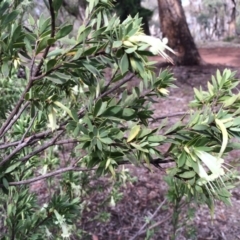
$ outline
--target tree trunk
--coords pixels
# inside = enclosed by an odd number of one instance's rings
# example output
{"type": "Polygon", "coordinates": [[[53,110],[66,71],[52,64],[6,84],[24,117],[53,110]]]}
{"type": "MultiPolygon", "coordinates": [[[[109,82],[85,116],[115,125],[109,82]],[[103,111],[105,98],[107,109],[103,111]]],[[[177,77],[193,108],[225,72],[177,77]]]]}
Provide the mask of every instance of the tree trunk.
{"type": "Polygon", "coordinates": [[[228,36],[231,37],[236,35],[236,1],[234,0],[232,0],[232,5],[231,10],[230,21],[228,22],[229,26],[228,32],[228,36]]]}
{"type": "Polygon", "coordinates": [[[168,39],[168,45],[173,49],[178,52],[178,56],[172,56],[176,65],[198,65],[202,63],[200,55],[189,30],[184,11],[181,4],[181,0],[158,0],[159,11],[160,21],[160,25],[163,36],[168,39]]]}

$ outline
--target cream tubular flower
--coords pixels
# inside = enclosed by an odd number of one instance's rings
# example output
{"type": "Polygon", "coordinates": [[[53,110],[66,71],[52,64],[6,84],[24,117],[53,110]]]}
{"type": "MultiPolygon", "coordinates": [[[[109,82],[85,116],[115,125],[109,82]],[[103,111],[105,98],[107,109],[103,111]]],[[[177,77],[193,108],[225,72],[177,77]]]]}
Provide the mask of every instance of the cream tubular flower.
{"type": "Polygon", "coordinates": [[[198,167],[199,171],[198,174],[202,179],[207,181],[208,182],[213,181],[218,178],[225,174],[223,167],[224,160],[221,158],[215,157],[210,154],[206,152],[200,151],[196,151],[195,153],[204,164],[211,172],[211,174],[208,174],[205,170],[203,166],[201,164],[199,160],[198,163],[198,167]]]}
{"type": "Polygon", "coordinates": [[[150,51],[155,55],[160,54],[163,58],[167,60],[173,64],[173,59],[166,54],[165,51],[166,49],[173,53],[174,54],[176,54],[176,52],[171,49],[171,48],[167,46],[167,42],[168,42],[167,38],[163,38],[162,42],[159,38],[158,38],[141,34],[139,35],[135,35],[128,38],[128,42],[129,41],[132,43],[141,42],[146,43],[150,46],[149,51],[150,51]]]}

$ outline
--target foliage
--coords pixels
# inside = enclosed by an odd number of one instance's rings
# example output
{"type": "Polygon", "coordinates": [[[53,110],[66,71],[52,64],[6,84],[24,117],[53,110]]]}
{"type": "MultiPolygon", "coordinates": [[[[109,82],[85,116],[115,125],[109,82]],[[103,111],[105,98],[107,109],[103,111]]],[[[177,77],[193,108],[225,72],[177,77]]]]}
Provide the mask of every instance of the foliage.
{"type": "Polygon", "coordinates": [[[174,204],[184,200],[208,204],[211,210],[216,199],[230,204],[230,194],[228,190],[232,187],[236,176],[231,169],[225,167],[224,153],[239,147],[230,140],[239,137],[240,114],[239,107],[239,95],[231,91],[238,83],[231,70],[225,70],[222,76],[219,72],[208,86],[208,91],[195,89],[195,98],[188,113],[173,126],[169,128],[166,117],[159,123],[159,127],[154,129],[149,125],[154,115],[150,105],[154,100],[160,101],[169,93],[168,88],[173,86],[174,77],[167,69],[155,74],[154,63],[147,58],[158,52],[171,61],[164,51],[167,47],[164,42],[144,35],[141,28],[141,20],[137,16],[128,18],[121,23],[118,17],[112,15],[113,3],[109,0],[89,0],[86,12],[86,19],[75,36],[72,32],[73,26],[66,23],[57,27],[55,23],[61,4],[59,0],[45,2],[49,10],[49,18],[42,15],[37,21],[29,14],[27,24],[18,21],[20,17],[21,2],[16,0],[17,6],[10,5],[11,0],[1,2],[0,9],[1,91],[4,101],[1,105],[0,152],[1,156],[0,167],[1,198],[3,218],[2,239],[55,239],[81,237],[82,231],[77,224],[83,210],[88,205],[84,200],[90,187],[91,177],[112,176],[112,191],[105,197],[113,207],[120,198],[119,189],[129,178],[126,173],[116,170],[120,165],[127,164],[144,165],[151,169],[151,165],[157,166],[167,162],[172,163],[172,167],[168,169],[166,180],[169,185],[168,199],[174,204]],[[47,184],[47,197],[42,204],[30,186],[41,180],[41,184],[47,184]],[[136,76],[142,81],[128,92],[125,85],[136,76]],[[172,146],[165,152],[160,151],[159,147],[168,143],[172,146]],[[20,66],[24,71],[24,77],[18,78],[20,66]],[[59,179],[55,175],[62,175],[59,179]]]}
{"type": "Polygon", "coordinates": [[[125,20],[129,15],[133,17],[137,14],[139,14],[139,17],[142,18],[144,32],[149,35],[150,35],[150,33],[148,27],[148,22],[151,17],[153,13],[152,11],[146,8],[142,7],[141,2],[143,1],[139,0],[130,0],[126,1],[122,0],[117,0],[115,5],[115,9],[120,18],[121,22],[125,20]]]}

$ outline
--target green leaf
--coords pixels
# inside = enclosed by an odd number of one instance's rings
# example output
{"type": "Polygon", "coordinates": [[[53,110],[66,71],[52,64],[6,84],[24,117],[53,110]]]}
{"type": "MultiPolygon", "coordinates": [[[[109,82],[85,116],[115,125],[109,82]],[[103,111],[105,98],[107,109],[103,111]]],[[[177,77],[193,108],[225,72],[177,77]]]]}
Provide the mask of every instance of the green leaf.
{"type": "Polygon", "coordinates": [[[99,138],[99,140],[105,144],[110,144],[114,143],[111,138],[106,137],[104,138],[99,138]]]}
{"type": "Polygon", "coordinates": [[[67,80],[65,79],[59,78],[59,77],[55,75],[50,75],[52,76],[49,76],[46,78],[56,84],[60,84],[60,85],[65,83],[67,80]]]}
{"type": "Polygon", "coordinates": [[[122,46],[122,41],[114,41],[112,47],[113,48],[118,48],[122,46]]]}
{"type": "Polygon", "coordinates": [[[62,5],[63,0],[54,0],[53,3],[53,7],[56,12],[58,12],[60,8],[62,5]]]}
{"type": "Polygon", "coordinates": [[[129,61],[127,55],[128,54],[124,54],[120,61],[119,65],[122,76],[123,75],[128,71],[129,67],[129,61]]]}
{"type": "Polygon", "coordinates": [[[58,31],[56,35],[56,39],[58,39],[62,38],[66,36],[73,30],[73,26],[72,25],[68,25],[66,26],[65,26],[58,31]]]}
{"type": "Polygon", "coordinates": [[[139,134],[140,130],[140,125],[137,125],[133,126],[129,134],[127,141],[128,143],[132,141],[134,139],[135,139],[138,134],[139,134]]]}
{"type": "Polygon", "coordinates": [[[49,122],[49,126],[53,132],[55,130],[59,127],[57,124],[56,114],[56,110],[52,107],[50,113],[48,115],[49,122]]]}
{"type": "Polygon", "coordinates": [[[56,40],[53,38],[49,38],[51,37],[47,36],[43,38],[42,38],[39,43],[36,51],[36,54],[38,54],[48,46],[53,44],[56,40]]]}
{"type": "Polygon", "coordinates": [[[96,103],[94,108],[94,112],[93,113],[94,117],[96,117],[101,108],[102,104],[102,100],[100,98],[96,103]]]}
{"type": "Polygon", "coordinates": [[[205,130],[209,128],[209,126],[204,124],[199,124],[194,126],[191,128],[194,130],[202,131],[205,130]]]}
{"type": "Polygon", "coordinates": [[[1,27],[6,26],[10,23],[16,19],[19,13],[17,10],[15,10],[10,13],[5,15],[3,18],[1,25],[1,27]]]}
{"type": "Polygon", "coordinates": [[[165,135],[173,133],[175,130],[176,132],[176,130],[181,124],[180,120],[179,122],[177,122],[164,133],[165,135]]]}
{"type": "Polygon", "coordinates": [[[178,166],[179,168],[183,167],[186,161],[187,156],[185,152],[182,152],[177,161],[178,166]]]}
{"type": "Polygon", "coordinates": [[[100,151],[102,151],[102,144],[100,140],[98,138],[97,141],[97,146],[100,151]]]}
{"type": "Polygon", "coordinates": [[[148,150],[143,148],[139,145],[134,143],[130,143],[130,145],[131,145],[138,150],[143,152],[148,153],[149,151],[148,150]]]}
{"type": "Polygon", "coordinates": [[[46,36],[47,32],[52,32],[50,31],[52,30],[48,29],[50,25],[51,19],[52,18],[50,18],[46,19],[40,26],[40,30],[39,28],[40,34],[40,36],[43,37],[43,35],[46,36]]]}
{"type": "Polygon", "coordinates": [[[107,106],[107,102],[102,102],[101,107],[98,111],[97,116],[99,116],[105,111],[107,106]]]}
{"type": "Polygon", "coordinates": [[[191,179],[191,178],[195,177],[196,173],[193,171],[187,171],[183,173],[178,175],[179,177],[187,179],[191,179]]]}
{"type": "Polygon", "coordinates": [[[234,132],[240,132],[240,128],[230,128],[228,129],[234,132]]]}
{"type": "Polygon", "coordinates": [[[5,12],[9,7],[9,2],[5,1],[3,2],[1,1],[2,4],[0,8],[0,16],[4,16],[3,15],[5,12]]]}
{"type": "Polygon", "coordinates": [[[221,149],[219,153],[219,157],[221,157],[225,150],[227,146],[228,140],[228,132],[227,132],[226,128],[221,120],[217,119],[215,119],[216,124],[218,125],[221,130],[222,134],[222,144],[221,149]]]}
{"type": "Polygon", "coordinates": [[[134,118],[135,116],[136,118],[136,113],[133,109],[127,108],[123,108],[120,106],[110,106],[112,107],[108,107],[101,115],[101,116],[106,117],[114,117],[126,120],[130,120],[134,118]]]}
{"type": "Polygon", "coordinates": [[[54,104],[59,107],[61,108],[68,113],[68,114],[73,120],[77,122],[78,120],[78,118],[75,113],[74,115],[71,110],[65,106],[60,102],[59,101],[55,101],[54,104]]]}
{"type": "Polygon", "coordinates": [[[2,73],[6,79],[9,75],[9,71],[10,71],[8,64],[8,62],[6,61],[4,61],[1,68],[2,72],[2,73]]]}
{"type": "Polygon", "coordinates": [[[228,99],[224,100],[223,105],[225,107],[227,107],[233,104],[234,104],[234,102],[238,99],[238,95],[232,95],[234,96],[227,98],[228,99]]]}
{"type": "Polygon", "coordinates": [[[57,48],[52,51],[48,53],[47,57],[50,57],[48,58],[53,57],[54,57],[58,56],[62,54],[64,50],[63,49],[59,49],[57,48]]]}
{"type": "Polygon", "coordinates": [[[196,96],[197,99],[201,102],[202,102],[203,98],[202,94],[200,92],[197,88],[194,88],[194,92],[196,96]]]}
{"type": "Polygon", "coordinates": [[[125,53],[130,54],[136,51],[137,50],[137,46],[134,47],[125,49],[125,53]]]}
{"type": "Polygon", "coordinates": [[[152,133],[154,131],[150,129],[141,129],[139,136],[138,134],[138,139],[144,138],[146,136],[152,133]]]}
{"type": "Polygon", "coordinates": [[[2,179],[3,185],[7,190],[9,188],[9,184],[6,178],[4,178],[2,179]]]}
{"type": "Polygon", "coordinates": [[[21,162],[17,162],[11,165],[3,172],[8,173],[9,173],[16,169],[17,167],[21,165],[21,162]]]}
{"type": "Polygon", "coordinates": [[[235,117],[237,118],[234,118],[233,122],[233,126],[239,126],[240,124],[240,117],[235,117]]]}
{"type": "Polygon", "coordinates": [[[216,76],[218,83],[219,87],[221,84],[222,77],[220,72],[218,68],[216,72],[216,76]]]}
{"type": "Polygon", "coordinates": [[[57,61],[56,59],[52,59],[48,61],[46,65],[46,71],[48,72],[49,71],[56,65],[57,61]]]}
{"type": "Polygon", "coordinates": [[[86,39],[89,35],[92,29],[92,26],[89,26],[86,28],[81,32],[80,33],[78,39],[77,37],[77,41],[80,42],[78,43],[85,42],[86,39]]]}
{"type": "Polygon", "coordinates": [[[83,62],[84,67],[90,72],[94,75],[99,75],[99,73],[98,69],[94,67],[91,63],[84,61],[86,62],[83,62]]]}
{"type": "Polygon", "coordinates": [[[165,140],[167,138],[164,136],[159,135],[157,136],[149,136],[148,139],[149,142],[159,143],[165,140]]]}

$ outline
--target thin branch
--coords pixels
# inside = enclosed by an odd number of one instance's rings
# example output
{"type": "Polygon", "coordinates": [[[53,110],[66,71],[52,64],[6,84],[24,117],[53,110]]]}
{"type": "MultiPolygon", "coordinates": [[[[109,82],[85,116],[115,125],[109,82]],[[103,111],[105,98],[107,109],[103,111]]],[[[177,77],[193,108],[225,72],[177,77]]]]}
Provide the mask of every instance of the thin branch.
{"type": "Polygon", "coordinates": [[[104,93],[108,88],[115,77],[118,72],[119,68],[120,67],[118,67],[112,77],[109,81],[108,83],[104,88],[102,93],[104,93]]]}
{"type": "MultiPolygon", "coordinates": [[[[56,141],[54,145],[61,145],[74,143],[78,143],[80,141],[73,139],[64,139],[66,140],[62,140],[56,141]]],[[[0,144],[0,150],[5,149],[16,146],[20,144],[21,140],[19,140],[17,141],[5,144],[0,144]]],[[[35,137],[34,141],[30,141],[28,142],[30,146],[31,145],[35,143],[36,140],[36,142],[40,140],[36,138],[35,137]]],[[[30,138],[31,137],[25,139],[25,140],[30,138]]],[[[34,139],[32,138],[31,138],[32,140],[34,139]]]]}
{"type": "Polygon", "coordinates": [[[140,229],[131,239],[130,237],[130,240],[134,240],[135,239],[140,235],[141,235],[143,231],[149,223],[157,214],[162,207],[165,203],[167,199],[164,199],[164,200],[158,207],[152,215],[148,220],[140,229]]]}
{"type": "Polygon", "coordinates": [[[153,123],[157,121],[162,119],[174,117],[186,115],[190,115],[189,114],[188,112],[177,112],[177,113],[166,115],[155,118],[150,122],[153,123]]]}
{"type": "MultiPolygon", "coordinates": [[[[160,158],[156,158],[156,159],[149,160],[149,163],[153,165],[158,168],[160,168],[160,164],[172,163],[176,161],[173,159],[167,158],[169,159],[164,159],[164,160],[160,158]]],[[[123,160],[119,163],[117,164],[121,165],[126,164],[130,164],[132,163],[128,160],[123,160]]]]}
{"type": "Polygon", "coordinates": [[[12,157],[20,151],[27,146],[28,146],[28,142],[24,142],[20,144],[11,152],[11,153],[0,162],[0,166],[1,166],[11,159],[12,157]]]}
{"type": "MultiPolygon", "coordinates": [[[[45,138],[51,133],[53,132],[50,130],[46,130],[46,131],[35,134],[34,134],[30,136],[26,139],[24,140],[28,140],[29,145],[31,145],[33,141],[37,139],[38,140],[45,138]]],[[[0,147],[0,149],[3,149],[19,145],[20,141],[20,140],[17,141],[5,144],[1,144],[0,147]]],[[[60,127],[57,131],[61,130],[61,129],[60,127]]]]}
{"type": "MultiPolygon", "coordinates": [[[[6,157],[0,162],[0,166],[1,166],[11,159],[14,155],[21,151],[21,150],[27,146],[31,145],[31,141],[33,137],[34,136],[28,137],[30,138],[25,139],[25,142],[21,143],[6,157]]],[[[38,153],[44,150],[50,146],[54,145],[54,144],[57,139],[63,132],[63,130],[49,142],[38,149],[32,152],[24,157],[18,160],[21,161],[25,161],[27,160],[38,153]]],[[[36,138],[34,141],[36,142],[36,138]]]]}
{"type": "Polygon", "coordinates": [[[31,78],[33,80],[31,81],[36,81],[41,79],[48,75],[56,70],[58,70],[61,66],[62,68],[63,63],[61,64],[60,64],[50,70],[45,73],[44,73],[41,75],[36,76],[31,78]]]}
{"type": "MultiPolygon", "coordinates": [[[[148,230],[150,230],[160,225],[169,220],[172,216],[170,213],[169,215],[162,220],[155,223],[149,227],[148,226],[148,230]]],[[[144,230],[143,234],[145,232],[144,230]]]]}
{"type": "MultiPolygon", "coordinates": [[[[64,65],[64,62],[63,62],[45,73],[44,73],[41,75],[36,75],[31,78],[33,80],[31,81],[36,81],[41,79],[53,72],[57,70],[64,65]]],[[[103,51],[99,52],[98,52],[93,55],[89,56],[88,57],[88,58],[95,57],[99,55],[102,55],[106,53],[103,51]]],[[[66,53],[63,55],[61,55],[61,59],[62,58],[70,52],[71,52],[72,49],[78,45],[80,44],[78,44],[75,46],[66,53]]],[[[79,59],[77,60],[86,59],[85,55],[84,57],[79,57],[79,59]]],[[[68,63],[70,63],[73,61],[68,61],[68,63]]]]}
{"type": "MultiPolygon", "coordinates": [[[[52,0],[48,0],[49,2],[49,8],[51,19],[51,35],[50,35],[52,39],[55,35],[55,14],[53,6],[53,4],[52,0]]],[[[32,77],[34,76],[34,77],[38,76],[45,59],[46,59],[46,58],[51,47],[51,45],[47,46],[43,54],[39,64],[38,65],[32,77]]]]}
{"type": "Polygon", "coordinates": [[[32,78],[33,74],[33,70],[36,57],[36,52],[38,43],[37,45],[37,41],[35,42],[34,55],[32,57],[30,67],[30,75],[32,78]]]}
{"type": "Polygon", "coordinates": [[[61,132],[56,135],[53,139],[45,144],[39,148],[33,151],[27,155],[22,158],[21,158],[18,160],[24,162],[27,161],[29,159],[33,156],[43,151],[51,146],[55,145],[55,143],[58,137],[60,137],[60,136],[64,131],[62,130],[61,132]]]}
{"type": "MultiPolygon", "coordinates": [[[[15,182],[9,182],[10,187],[11,186],[24,185],[28,184],[41,180],[54,176],[62,174],[69,171],[91,171],[95,169],[80,168],[74,167],[70,166],[72,167],[68,167],[57,170],[41,176],[36,177],[26,180],[15,182]]],[[[2,184],[0,185],[1,187],[2,185],[2,184]]]]}
{"type": "MultiPolygon", "coordinates": [[[[28,184],[44,179],[57,175],[59,175],[66,172],[71,171],[89,171],[96,170],[96,168],[89,169],[87,168],[80,168],[73,166],[80,160],[77,160],[74,165],[69,167],[63,168],[60,169],[41,176],[36,177],[26,180],[15,182],[9,182],[9,185],[12,186],[20,185],[24,184],[28,184]]],[[[165,202],[167,200],[165,199],[157,209],[154,213],[149,220],[149,221],[153,218],[154,218],[157,213],[165,202]]],[[[145,223],[142,228],[138,231],[140,232],[140,230],[143,231],[143,230],[146,226],[149,223],[145,223]]],[[[131,164],[132,163],[128,161],[126,164],[131,164]]],[[[121,162],[120,165],[125,164],[121,162]]],[[[0,188],[2,185],[3,184],[0,184],[0,188]]]]}
{"type": "MultiPolygon", "coordinates": [[[[87,168],[81,168],[75,167],[75,166],[80,159],[83,158],[82,156],[81,158],[77,159],[73,165],[69,167],[63,168],[60,169],[41,176],[31,178],[31,179],[19,181],[17,182],[9,182],[10,187],[11,186],[14,186],[28,184],[44,179],[70,171],[89,171],[96,170],[96,168],[89,169],[87,168]]],[[[165,199],[157,209],[154,213],[149,220],[150,222],[152,220],[165,202],[167,200],[165,199]]],[[[145,223],[138,232],[137,234],[142,234],[142,233],[144,229],[147,225],[149,223],[145,223]]],[[[68,142],[65,140],[61,140],[54,143],[57,144],[64,144],[68,142]]],[[[118,165],[128,164],[132,164],[131,162],[127,161],[123,161],[118,165]]],[[[0,184],[0,188],[1,187],[4,185],[0,184]]],[[[37,153],[33,153],[34,156],[37,153]]],[[[135,235],[136,238],[139,235],[135,235]]],[[[22,161],[23,161],[23,159],[19,159],[22,161]]],[[[154,226],[153,224],[152,229],[154,226]]],[[[165,163],[164,161],[163,163],[165,163]]],[[[135,239],[134,237],[133,239],[135,239]]]]}
{"type": "Polygon", "coordinates": [[[101,98],[113,92],[123,85],[124,84],[132,79],[135,75],[133,74],[128,78],[127,78],[119,83],[111,89],[110,89],[99,96],[99,98],[101,98]]]}
{"type": "Polygon", "coordinates": [[[6,127],[0,137],[2,137],[13,125],[19,118],[23,112],[28,106],[30,103],[31,102],[26,102],[23,106],[21,110],[13,117],[12,121],[10,121],[10,122],[6,127]]]}
{"type": "MultiPolygon", "coordinates": [[[[25,99],[25,96],[28,91],[29,91],[32,86],[32,82],[30,80],[27,86],[24,91],[19,100],[10,114],[2,126],[0,130],[0,137],[2,137],[6,131],[4,130],[7,128],[11,121],[17,113],[18,113],[21,106],[25,99]]],[[[23,109],[22,109],[23,111],[29,103],[28,104],[26,103],[27,105],[24,105],[23,109]]],[[[11,125],[12,127],[12,124],[11,125]]]]}
{"type": "Polygon", "coordinates": [[[35,115],[32,119],[27,129],[23,135],[20,141],[21,144],[24,140],[26,136],[30,130],[37,116],[38,112],[38,110],[35,114],[35,115]]]}

